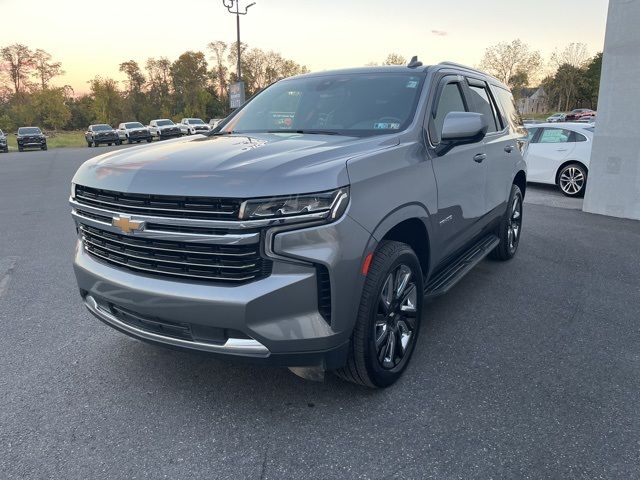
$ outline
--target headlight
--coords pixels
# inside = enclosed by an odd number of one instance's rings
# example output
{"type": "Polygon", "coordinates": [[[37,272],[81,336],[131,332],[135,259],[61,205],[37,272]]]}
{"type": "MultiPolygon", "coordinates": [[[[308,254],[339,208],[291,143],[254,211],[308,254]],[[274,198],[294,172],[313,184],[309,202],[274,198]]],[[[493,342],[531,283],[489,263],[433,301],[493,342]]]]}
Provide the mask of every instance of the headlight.
{"type": "Polygon", "coordinates": [[[75,197],[76,184],[72,182],[71,185],[70,195],[71,199],[74,199],[75,197]]]}
{"type": "Polygon", "coordinates": [[[328,222],[334,221],[344,213],[349,202],[349,187],[344,187],[339,189],[326,192],[257,199],[248,200],[242,203],[240,210],[240,219],[245,220],[272,219],[290,219],[294,221],[307,219],[324,220],[328,222]]]}

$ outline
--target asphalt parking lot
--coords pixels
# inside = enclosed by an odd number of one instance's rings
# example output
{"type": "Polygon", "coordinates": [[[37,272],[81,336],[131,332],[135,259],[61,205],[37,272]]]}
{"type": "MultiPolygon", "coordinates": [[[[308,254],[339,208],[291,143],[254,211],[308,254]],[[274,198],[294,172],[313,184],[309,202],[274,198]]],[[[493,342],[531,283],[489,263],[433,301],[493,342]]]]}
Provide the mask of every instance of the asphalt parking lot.
{"type": "Polygon", "coordinates": [[[627,479],[640,477],[640,223],[582,213],[576,203],[545,187],[531,187],[527,195],[522,243],[517,257],[507,264],[485,261],[446,296],[429,303],[412,365],[398,384],[384,391],[366,390],[330,377],[323,383],[306,382],[283,369],[259,368],[146,345],[113,331],[90,316],[80,303],[71,266],[75,234],[67,203],[70,178],[81,161],[99,152],[95,149],[58,149],[45,152],[0,154],[0,478],[95,478],[230,478],[237,479],[340,478],[529,479],[550,478],[627,479]]]}

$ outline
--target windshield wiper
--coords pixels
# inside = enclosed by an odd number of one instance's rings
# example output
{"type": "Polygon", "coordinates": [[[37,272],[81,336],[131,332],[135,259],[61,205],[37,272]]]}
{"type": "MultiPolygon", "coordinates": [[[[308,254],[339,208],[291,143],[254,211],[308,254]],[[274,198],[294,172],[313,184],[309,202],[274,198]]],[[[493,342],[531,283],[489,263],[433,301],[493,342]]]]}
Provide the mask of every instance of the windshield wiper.
{"type": "Polygon", "coordinates": [[[309,130],[305,129],[299,130],[293,130],[282,129],[278,130],[269,130],[265,133],[288,133],[303,134],[326,135],[343,135],[340,133],[335,131],[325,130],[309,130]]]}

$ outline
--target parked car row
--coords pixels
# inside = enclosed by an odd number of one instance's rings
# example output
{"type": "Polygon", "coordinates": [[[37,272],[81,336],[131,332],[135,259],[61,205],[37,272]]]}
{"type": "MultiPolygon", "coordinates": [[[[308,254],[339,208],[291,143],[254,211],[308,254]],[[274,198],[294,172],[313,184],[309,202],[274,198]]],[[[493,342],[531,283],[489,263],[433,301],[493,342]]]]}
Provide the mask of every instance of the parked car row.
{"type": "MultiPolygon", "coordinates": [[[[90,125],[85,135],[88,147],[97,146],[101,144],[115,145],[119,145],[124,142],[130,144],[143,142],[145,141],[149,143],[154,139],[161,140],[172,138],[178,138],[184,135],[192,135],[211,131],[214,127],[210,124],[206,124],[202,119],[196,118],[183,118],[179,124],[174,123],[171,119],[152,119],[147,127],[140,122],[134,121],[119,123],[117,130],[107,124],[102,124],[90,125]]],[[[220,120],[215,119],[217,123],[220,120]]]]}
{"type": "MultiPolygon", "coordinates": [[[[208,124],[199,118],[183,118],[178,125],[169,119],[154,119],[146,126],[139,122],[133,121],[120,123],[116,129],[108,124],[90,124],[84,135],[88,147],[97,147],[101,145],[120,145],[124,142],[130,144],[144,142],[152,142],[154,138],[160,140],[210,132],[222,119],[211,119],[208,124]]],[[[47,151],[47,142],[45,134],[39,127],[20,127],[15,134],[17,139],[18,149],[21,153],[24,149],[36,148],[47,151]]],[[[9,149],[7,135],[0,129],[0,152],[8,153],[9,149]]]]}
{"type": "Polygon", "coordinates": [[[597,115],[597,112],[590,109],[578,108],[580,109],[575,109],[568,113],[561,112],[555,113],[547,118],[546,121],[549,123],[566,122],[590,122],[594,121],[597,115]]]}
{"type": "Polygon", "coordinates": [[[563,194],[570,197],[583,197],[586,188],[592,145],[594,126],[589,124],[572,122],[550,122],[527,126],[529,144],[525,157],[528,169],[527,181],[548,184],[557,185],[563,194]]]}

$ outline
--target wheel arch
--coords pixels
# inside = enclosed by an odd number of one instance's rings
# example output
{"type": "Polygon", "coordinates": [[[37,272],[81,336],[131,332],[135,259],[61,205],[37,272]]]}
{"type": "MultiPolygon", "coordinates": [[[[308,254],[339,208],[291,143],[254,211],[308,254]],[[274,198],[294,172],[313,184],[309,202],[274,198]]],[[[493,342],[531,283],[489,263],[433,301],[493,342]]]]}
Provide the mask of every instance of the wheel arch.
{"type": "Polygon", "coordinates": [[[373,233],[373,239],[377,242],[384,240],[393,240],[408,244],[414,251],[418,257],[424,276],[428,276],[431,265],[431,245],[428,218],[428,214],[424,208],[417,204],[411,204],[400,208],[392,212],[379,223],[373,233]]]}
{"type": "Polygon", "coordinates": [[[587,166],[582,161],[578,160],[568,160],[564,162],[558,167],[558,168],[555,174],[555,184],[558,185],[559,177],[560,173],[562,169],[571,164],[577,164],[584,168],[588,176],[589,171],[587,166]]]}
{"type": "Polygon", "coordinates": [[[518,186],[522,194],[523,198],[525,197],[526,187],[527,185],[526,174],[523,170],[519,170],[515,176],[512,183],[518,186]]]}

